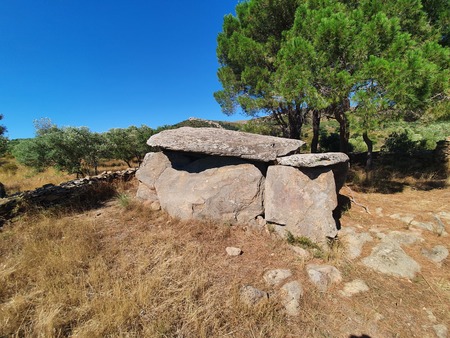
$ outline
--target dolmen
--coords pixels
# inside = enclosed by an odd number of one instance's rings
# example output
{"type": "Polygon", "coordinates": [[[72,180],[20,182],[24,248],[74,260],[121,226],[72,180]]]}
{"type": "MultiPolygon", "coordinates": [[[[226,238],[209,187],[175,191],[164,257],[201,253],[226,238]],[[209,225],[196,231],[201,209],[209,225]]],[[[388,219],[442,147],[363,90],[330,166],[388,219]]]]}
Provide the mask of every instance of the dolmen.
{"type": "Polygon", "coordinates": [[[185,220],[192,219],[213,220],[230,224],[238,223],[259,226],[266,226],[284,236],[289,232],[295,236],[304,236],[317,243],[323,243],[337,235],[336,221],[333,217],[333,211],[337,206],[337,195],[345,181],[349,164],[349,157],[342,153],[298,154],[305,141],[259,135],[216,128],[199,128],[183,127],[176,129],[163,131],[151,137],[147,143],[161,151],[148,153],[136,174],[139,181],[137,197],[151,204],[159,206],[171,216],[185,220]]]}

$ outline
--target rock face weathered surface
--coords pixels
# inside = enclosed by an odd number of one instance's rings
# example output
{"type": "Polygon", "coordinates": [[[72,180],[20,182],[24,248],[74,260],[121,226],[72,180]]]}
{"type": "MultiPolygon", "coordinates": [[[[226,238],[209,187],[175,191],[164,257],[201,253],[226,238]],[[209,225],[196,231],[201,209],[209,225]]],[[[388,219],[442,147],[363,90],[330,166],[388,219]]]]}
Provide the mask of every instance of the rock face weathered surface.
{"type": "Polygon", "coordinates": [[[184,127],[176,129],[167,130],[152,136],[147,142],[150,146],[154,146],[169,150],[198,153],[212,155],[236,157],[241,158],[266,162],[273,161],[278,157],[292,154],[298,151],[305,142],[297,140],[260,135],[227,130],[214,128],[199,128],[184,127]]]}
{"type": "Polygon", "coordinates": [[[329,166],[341,163],[345,163],[349,161],[349,157],[343,153],[338,153],[321,153],[303,154],[299,154],[293,155],[277,158],[277,164],[288,166],[291,166],[299,168],[310,168],[324,166],[329,166]]]}
{"type": "Polygon", "coordinates": [[[293,155],[277,158],[276,162],[281,165],[294,167],[302,169],[307,168],[316,168],[325,167],[333,171],[337,192],[341,189],[345,182],[349,166],[349,157],[343,153],[333,152],[329,153],[301,154],[293,155]]]}
{"type": "Polygon", "coordinates": [[[267,172],[265,191],[265,211],[266,221],[273,223],[276,231],[283,236],[289,231],[296,236],[305,236],[317,242],[322,242],[328,237],[335,237],[337,233],[336,223],[331,212],[337,207],[337,197],[335,191],[335,183],[333,173],[330,169],[306,170],[302,171],[292,167],[280,166],[270,166],[267,172]]]}
{"type": "Polygon", "coordinates": [[[421,270],[419,264],[406,254],[399,244],[393,241],[384,241],[372,249],[371,255],[363,259],[362,263],[366,266],[374,270],[388,275],[413,279],[417,273],[421,270]]]}
{"type": "Polygon", "coordinates": [[[159,147],[161,152],[147,154],[136,175],[140,182],[137,197],[154,203],[158,202],[161,208],[173,216],[182,219],[211,219],[223,222],[252,224],[258,227],[273,226],[282,235],[288,231],[297,236],[305,236],[317,242],[325,242],[328,237],[335,237],[337,233],[336,223],[333,217],[333,211],[337,205],[337,193],[345,178],[348,168],[348,156],[339,153],[323,154],[289,155],[299,151],[302,141],[237,132],[212,128],[183,128],[165,131],[150,138],[148,144],[159,147]]]}
{"type": "Polygon", "coordinates": [[[326,292],[329,287],[334,284],[339,284],[342,280],[342,276],[339,270],[333,266],[327,265],[323,265],[309,264],[306,268],[310,281],[322,292],[326,292]]]}
{"type": "Polygon", "coordinates": [[[222,157],[203,158],[182,166],[183,170],[178,170],[169,165],[171,163],[169,157],[162,153],[149,157],[147,163],[137,176],[146,187],[139,188],[138,197],[142,196],[141,192],[144,188],[152,198],[157,197],[163,210],[175,217],[182,219],[212,219],[227,222],[251,223],[259,216],[263,214],[263,200],[264,178],[260,170],[252,164],[246,163],[241,160],[222,157]]]}

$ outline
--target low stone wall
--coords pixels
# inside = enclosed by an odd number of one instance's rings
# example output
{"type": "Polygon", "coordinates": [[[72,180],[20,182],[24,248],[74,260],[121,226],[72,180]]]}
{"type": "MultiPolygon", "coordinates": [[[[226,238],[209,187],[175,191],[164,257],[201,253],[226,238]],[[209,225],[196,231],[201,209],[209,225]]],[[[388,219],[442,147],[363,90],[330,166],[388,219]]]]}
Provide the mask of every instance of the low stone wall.
{"type": "Polygon", "coordinates": [[[99,175],[77,179],[62,183],[58,185],[48,184],[41,187],[35,190],[17,193],[0,199],[0,228],[5,221],[16,216],[31,206],[41,206],[45,207],[54,205],[65,204],[69,205],[84,194],[88,193],[90,190],[94,190],[99,184],[106,183],[111,183],[117,181],[127,181],[134,178],[136,170],[131,168],[122,171],[110,172],[104,172],[99,175]]]}
{"type": "Polygon", "coordinates": [[[443,140],[438,142],[434,151],[435,155],[436,158],[446,164],[447,170],[448,171],[450,171],[450,136],[443,140]]]}

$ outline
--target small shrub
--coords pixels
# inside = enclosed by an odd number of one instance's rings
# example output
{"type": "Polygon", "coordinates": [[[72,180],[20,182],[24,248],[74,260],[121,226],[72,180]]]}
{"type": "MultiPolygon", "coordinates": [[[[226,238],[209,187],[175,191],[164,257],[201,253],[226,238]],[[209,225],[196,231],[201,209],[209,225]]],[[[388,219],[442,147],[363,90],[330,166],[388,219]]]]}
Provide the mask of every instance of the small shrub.
{"type": "Polygon", "coordinates": [[[386,140],[384,145],[381,149],[382,152],[393,153],[398,153],[411,154],[415,152],[422,151],[426,149],[426,140],[421,139],[419,140],[414,140],[414,135],[410,130],[406,129],[401,132],[394,132],[390,134],[386,140]]]}
{"type": "Polygon", "coordinates": [[[320,130],[320,138],[319,143],[321,151],[326,152],[334,152],[339,151],[340,147],[340,142],[339,135],[336,133],[326,134],[328,133],[324,130],[320,130]]]}
{"type": "Polygon", "coordinates": [[[360,136],[359,136],[355,138],[350,138],[349,143],[349,145],[353,152],[366,152],[367,150],[367,146],[362,137],[360,136]]]}
{"type": "Polygon", "coordinates": [[[116,197],[121,207],[125,208],[125,209],[130,207],[131,201],[130,197],[128,194],[124,193],[120,193],[116,195],[116,197]]]}
{"type": "Polygon", "coordinates": [[[300,247],[307,250],[310,250],[315,258],[323,258],[324,256],[324,252],[322,248],[317,244],[313,242],[308,238],[304,236],[294,236],[289,230],[286,234],[286,239],[289,244],[300,247]]]}
{"type": "MultiPolygon", "coordinates": [[[[327,131],[322,129],[320,132],[319,144],[321,152],[339,152],[340,150],[340,137],[338,133],[334,132],[330,134],[327,133],[327,131]]],[[[348,144],[349,150],[350,152],[354,151],[354,145],[351,143],[348,144]]]]}

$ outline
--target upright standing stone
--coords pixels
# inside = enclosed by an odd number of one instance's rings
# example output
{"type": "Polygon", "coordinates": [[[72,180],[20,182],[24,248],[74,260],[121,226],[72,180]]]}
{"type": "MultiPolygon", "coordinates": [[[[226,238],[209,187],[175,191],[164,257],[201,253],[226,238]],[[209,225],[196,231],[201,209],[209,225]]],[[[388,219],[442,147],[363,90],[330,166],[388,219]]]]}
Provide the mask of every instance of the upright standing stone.
{"type": "MultiPolygon", "coordinates": [[[[218,157],[215,161],[216,167],[203,170],[202,165],[194,162],[189,167],[195,168],[194,172],[168,168],[160,175],[155,184],[161,207],[172,216],[182,219],[209,219],[227,222],[250,223],[255,222],[256,218],[264,212],[263,203],[264,178],[260,170],[253,165],[236,159],[234,165],[220,166],[221,160],[228,164],[230,159],[218,157]]],[[[198,161],[209,163],[210,159],[206,158],[198,161]]]]}
{"type": "Polygon", "coordinates": [[[288,231],[297,236],[305,236],[316,242],[325,242],[328,237],[335,237],[337,233],[336,223],[331,212],[337,207],[337,198],[333,173],[330,169],[326,169],[313,168],[314,172],[306,170],[302,171],[297,168],[277,165],[268,167],[265,189],[265,209],[266,221],[274,224],[276,230],[282,235],[288,231]]]}
{"type": "Polygon", "coordinates": [[[140,182],[137,193],[136,197],[137,197],[143,200],[152,201],[157,201],[158,199],[157,193],[155,189],[155,183],[164,170],[171,167],[171,163],[168,157],[164,153],[160,152],[155,152],[151,153],[147,153],[140,167],[137,171],[135,175],[140,182]]]}

